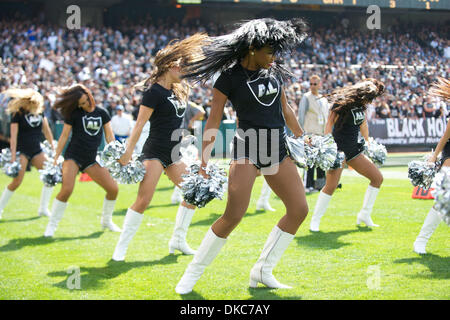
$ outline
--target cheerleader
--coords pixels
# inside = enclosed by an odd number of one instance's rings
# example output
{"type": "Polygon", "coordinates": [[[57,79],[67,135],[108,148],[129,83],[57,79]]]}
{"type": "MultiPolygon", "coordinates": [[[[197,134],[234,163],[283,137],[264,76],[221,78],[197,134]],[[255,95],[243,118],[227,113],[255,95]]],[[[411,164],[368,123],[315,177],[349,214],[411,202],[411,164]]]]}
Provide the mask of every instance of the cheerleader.
{"type": "MultiPolygon", "coordinates": [[[[429,239],[439,224],[441,220],[436,209],[432,207],[429,212],[419,233],[414,243],[414,251],[419,254],[426,254],[426,245],[429,239]]],[[[437,145],[435,150],[429,160],[432,163],[436,162],[438,156],[442,151],[442,166],[450,167],[450,117],[448,119],[446,130],[437,145]]],[[[450,99],[450,80],[442,78],[439,78],[437,83],[431,88],[430,93],[434,95],[442,98],[448,102],[450,99]]]]}
{"type": "Polygon", "coordinates": [[[239,127],[233,140],[232,160],[230,165],[228,185],[228,198],[225,212],[210,228],[176,288],[176,293],[185,294],[190,292],[206,268],[217,255],[227,240],[229,235],[241,221],[248,207],[252,189],[259,168],[262,172],[269,185],[286,206],[286,213],[270,233],[259,258],[250,272],[250,287],[256,287],[259,282],[270,288],[290,288],[289,286],[279,283],[272,274],[273,269],[290,243],[307,214],[308,210],[304,188],[296,166],[289,156],[285,142],[285,123],[297,137],[303,134],[292,109],[288,104],[282,84],[288,73],[279,62],[275,63],[275,56],[299,45],[306,36],[307,25],[301,20],[279,21],[272,19],[257,19],[244,23],[231,34],[212,38],[210,45],[203,47],[205,58],[192,66],[191,73],[186,77],[201,80],[209,79],[216,71],[223,71],[215,82],[210,115],[207,121],[203,138],[201,173],[204,177],[213,142],[222,118],[225,103],[229,99],[236,110],[239,121],[239,127]],[[272,150],[269,162],[259,151],[265,148],[272,150]],[[256,133],[257,142],[247,138],[250,132],[256,133]]]}
{"type": "MultiPolygon", "coordinates": [[[[141,159],[146,169],[146,174],[140,184],[136,200],[128,210],[124,222],[123,229],[113,255],[112,259],[116,261],[124,260],[129,243],[137,231],[142,221],[144,212],[151,201],[163,170],[172,182],[178,186],[182,181],[181,175],[186,173],[187,166],[182,162],[179,150],[182,136],[178,135],[186,108],[186,103],[188,96],[188,86],[180,80],[185,65],[191,63],[201,50],[200,44],[206,39],[207,35],[197,34],[181,41],[173,43],[158,52],[154,60],[155,70],[152,74],[143,84],[146,89],[143,96],[135,126],[127,143],[126,151],[118,162],[124,166],[130,161],[136,143],[146,122],[150,120],[151,130],[142,150],[141,159]]],[[[174,231],[169,243],[169,254],[177,250],[185,254],[191,255],[195,253],[186,242],[187,231],[196,208],[183,200],[177,211],[174,231]]]]}
{"type": "Polygon", "coordinates": [[[122,231],[112,221],[112,216],[118,192],[118,187],[106,168],[101,167],[96,161],[97,151],[102,141],[103,131],[107,143],[115,140],[110,121],[110,117],[106,110],[96,106],[91,92],[83,85],[77,84],[63,91],[53,107],[60,112],[64,118],[64,126],[57,147],[54,161],[55,165],[65,146],[70,134],[73,133],[64,155],[64,161],[62,167],[62,185],[60,191],[53,202],[51,217],[44,234],[45,237],[53,237],[59,222],[63,216],[68,201],[73,191],[77,174],[81,172],[87,173],[92,179],[106,191],[106,195],[103,204],[101,223],[103,230],[107,228],[115,232],[122,231]]]}
{"type": "MultiPolygon", "coordinates": [[[[357,217],[357,225],[363,223],[367,226],[372,227],[379,227],[371,220],[371,213],[380,188],[383,181],[383,176],[379,170],[363,153],[363,144],[357,142],[359,131],[368,144],[369,133],[365,113],[367,106],[372,100],[381,95],[384,91],[384,84],[375,79],[368,79],[351,86],[345,87],[330,94],[336,98],[331,108],[327,123],[325,129],[325,134],[333,133],[332,134],[337,145],[338,151],[343,151],[345,155],[345,162],[353,168],[360,174],[369,179],[370,183],[365,194],[363,206],[357,217]]],[[[314,232],[318,232],[321,218],[327,209],[328,205],[333,194],[339,183],[343,168],[341,168],[327,171],[325,186],[320,191],[318,198],[310,224],[310,230],[314,232]]]]}
{"type": "MultiPolygon", "coordinates": [[[[7,107],[7,112],[11,114],[10,135],[11,162],[16,162],[16,152],[20,151],[20,161],[21,169],[17,177],[13,178],[12,182],[4,189],[0,199],[0,219],[4,208],[15,191],[21,184],[23,180],[27,166],[29,162],[39,170],[43,169],[44,163],[47,160],[40,146],[41,136],[42,132],[45,137],[53,148],[53,136],[47,120],[43,114],[44,104],[44,100],[41,94],[31,89],[11,89],[4,92],[5,94],[12,98],[7,107]]],[[[38,212],[39,216],[51,216],[48,207],[49,201],[52,193],[53,187],[49,187],[44,185],[41,194],[40,206],[38,212]]]]}

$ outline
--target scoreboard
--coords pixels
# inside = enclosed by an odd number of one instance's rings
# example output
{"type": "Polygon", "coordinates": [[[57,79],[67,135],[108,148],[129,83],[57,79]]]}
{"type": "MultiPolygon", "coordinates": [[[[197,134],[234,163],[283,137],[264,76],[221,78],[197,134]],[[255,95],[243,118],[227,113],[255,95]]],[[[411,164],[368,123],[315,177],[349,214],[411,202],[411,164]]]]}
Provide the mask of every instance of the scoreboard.
{"type": "Polygon", "coordinates": [[[203,3],[213,2],[256,3],[286,4],[292,4],[319,5],[359,7],[367,7],[371,5],[377,5],[381,8],[406,8],[415,9],[438,10],[450,10],[450,0],[202,0],[203,3]]]}

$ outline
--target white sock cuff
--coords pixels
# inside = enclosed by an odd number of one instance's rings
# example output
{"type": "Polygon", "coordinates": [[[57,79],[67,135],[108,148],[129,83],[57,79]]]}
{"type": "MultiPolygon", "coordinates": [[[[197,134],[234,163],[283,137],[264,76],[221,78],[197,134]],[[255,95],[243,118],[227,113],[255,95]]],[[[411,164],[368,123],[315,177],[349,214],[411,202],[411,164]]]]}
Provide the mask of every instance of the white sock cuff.
{"type": "Polygon", "coordinates": [[[132,208],[128,208],[125,219],[127,221],[136,222],[140,223],[142,220],[144,215],[131,209],[132,208]]]}
{"type": "Polygon", "coordinates": [[[329,195],[325,193],[322,191],[320,191],[319,196],[319,198],[330,200],[332,197],[332,195],[329,195]]]}
{"type": "Polygon", "coordinates": [[[55,198],[53,202],[53,203],[52,209],[57,209],[57,210],[61,209],[65,210],[67,206],[68,203],[66,202],[59,201],[59,200],[55,198]]]}
{"type": "Polygon", "coordinates": [[[11,196],[15,191],[13,191],[9,190],[6,186],[3,193],[3,195],[7,196],[11,196]]]}

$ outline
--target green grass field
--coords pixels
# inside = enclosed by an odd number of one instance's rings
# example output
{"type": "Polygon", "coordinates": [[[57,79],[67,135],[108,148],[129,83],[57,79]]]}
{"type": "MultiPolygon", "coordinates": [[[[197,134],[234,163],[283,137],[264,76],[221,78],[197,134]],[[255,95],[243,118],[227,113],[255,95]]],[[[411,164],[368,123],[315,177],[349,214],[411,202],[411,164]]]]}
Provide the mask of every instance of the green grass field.
{"type": "MultiPolygon", "coordinates": [[[[164,175],[160,181],[153,201],[145,213],[144,221],[130,245],[125,262],[114,262],[110,260],[120,234],[101,230],[100,217],[104,193],[94,182],[77,182],[67,210],[52,240],[42,237],[49,218],[37,216],[41,186],[36,169],[26,174],[23,185],[19,188],[5,208],[0,225],[0,299],[230,299],[234,300],[263,299],[450,299],[450,249],[447,245],[450,230],[444,223],[440,224],[427,245],[429,254],[420,257],[412,251],[412,245],[432,204],[431,200],[411,200],[412,186],[407,178],[406,167],[382,169],[385,179],[372,214],[373,220],[381,227],[373,229],[356,226],[356,215],[362,203],[368,181],[348,170],[344,171],[341,190],[337,190],[322,221],[320,233],[310,233],[309,224],[318,194],[307,195],[310,213],[273,273],[279,280],[295,288],[287,290],[272,290],[265,288],[249,289],[248,284],[250,270],[260,253],[270,231],[284,213],[283,203],[273,194],[270,201],[276,212],[259,212],[254,210],[263,179],[257,178],[248,212],[241,223],[230,236],[223,249],[198,282],[192,293],[185,296],[176,294],[174,289],[192,257],[179,254],[168,255],[168,242],[172,232],[178,206],[170,203],[173,186],[164,175]],[[73,278],[71,267],[80,268],[80,289],[70,289],[73,278]]],[[[192,248],[197,248],[210,225],[223,213],[226,203],[225,199],[212,201],[206,208],[199,209],[194,216],[188,235],[188,242],[192,248]]],[[[136,197],[137,185],[121,185],[113,220],[121,227],[127,208],[136,197]]],[[[0,180],[1,192],[10,179],[2,174],[0,180]]],[[[53,198],[61,187],[54,188],[53,198]]]]}

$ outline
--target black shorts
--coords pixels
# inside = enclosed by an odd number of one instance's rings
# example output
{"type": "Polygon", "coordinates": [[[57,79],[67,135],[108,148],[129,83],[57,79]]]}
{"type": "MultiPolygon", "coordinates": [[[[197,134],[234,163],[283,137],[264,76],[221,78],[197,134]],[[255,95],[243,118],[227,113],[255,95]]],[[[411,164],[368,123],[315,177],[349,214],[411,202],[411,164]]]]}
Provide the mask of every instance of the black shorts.
{"type": "Polygon", "coordinates": [[[97,163],[96,159],[97,153],[98,152],[75,152],[75,151],[68,148],[65,153],[64,155],[64,159],[67,160],[72,160],[76,163],[79,168],[79,171],[83,172],[88,168],[97,163]]]}
{"type": "Polygon", "coordinates": [[[158,160],[162,164],[164,168],[166,168],[175,163],[181,160],[180,148],[180,144],[171,142],[165,145],[157,144],[147,141],[144,145],[142,151],[142,155],[139,157],[140,161],[151,160],[158,160]]]}
{"type": "Polygon", "coordinates": [[[286,141],[286,136],[283,128],[281,129],[273,129],[274,131],[267,129],[254,129],[255,135],[253,136],[249,134],[249,129],[244,131],[239,129],[233,139],[232,144],[231,158],[235,161],[242,159],[249,159],[257,169],[266,168],[280,164],[285,158],[289,157],[286,141]]]}
{"type": "Polygon", "coordinates": [[[450,157],[450,140],[449,140],[444,147],[443,151],[442,152],[442,163],[447,159],[449,159],[450,157]]]}
{"type": "Polygon", "coordinates": [[[36,145],[32,146],[34,145],[19,146],[17,147],[17,151],[18,151],[22,154],[30,161],[36,156],[43,152],[40,146],[40,144],[36,145]]]}
{"type": "Polygon", "coordinates": [[[344,152],[346,162],[351,161],[362,153],[363,153],[364,149],[364,142],[358,142],[348,143],[342,142],[335,140],[336,142],[338,151],[340,151],[344,152]]]}

